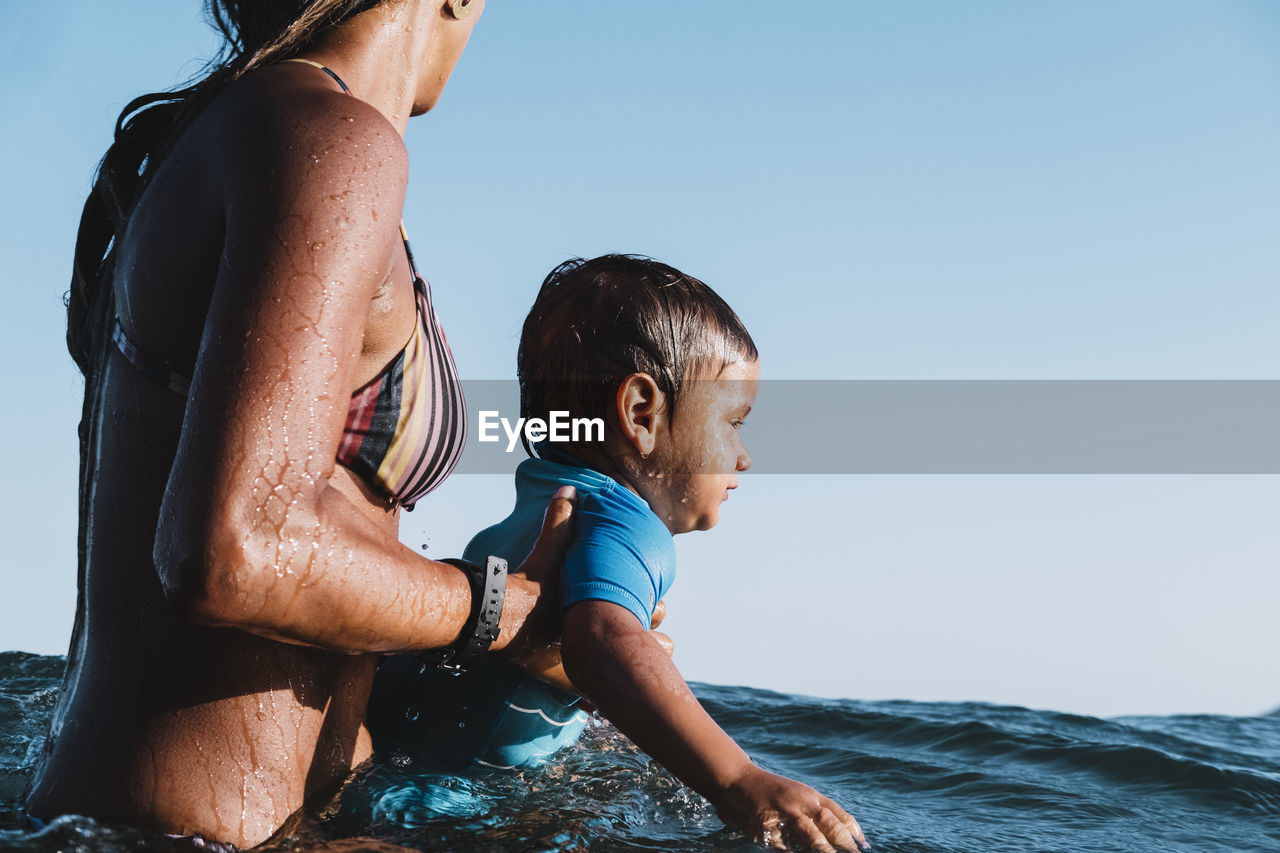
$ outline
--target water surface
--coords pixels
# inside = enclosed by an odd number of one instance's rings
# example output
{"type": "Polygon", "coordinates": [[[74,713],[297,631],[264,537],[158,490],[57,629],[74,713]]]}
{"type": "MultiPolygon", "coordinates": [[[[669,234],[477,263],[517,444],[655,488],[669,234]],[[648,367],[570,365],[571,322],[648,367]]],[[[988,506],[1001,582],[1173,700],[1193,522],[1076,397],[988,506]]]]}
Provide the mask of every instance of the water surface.
{"type": "MultiPolygon", "coordinates": [[[[764,767],[809,782],[857,815],[875,849],[887,853],[1028,853],[1032,851],[1183,851],[1201,853],[1280,850],[1280,717],[1173,716],[1106,719],[975,703],[868,702],[818,699],[744,688],[695,684],[695,691],[715,718],[764,767]]],[[[536,772],[488,772],[463,778],[426,772],[399,755],[380,755],[358,773],[336,801],[307,820],[275,849],[320,846],[338,850],[343,839],[376,839],[417,849],[459,851],[751,851],[757,849],[741,834],[725,830],[709,806],[604,723],[590,727],[582,744],[536,772]]],[[[6,652],[0,660],[0,849],[26,851],[191,850],[193,845],[155,833],[66,817],[37,833],[27,827],[18,804],[39,754],[64,667],[63,658],[6,652]]]]}

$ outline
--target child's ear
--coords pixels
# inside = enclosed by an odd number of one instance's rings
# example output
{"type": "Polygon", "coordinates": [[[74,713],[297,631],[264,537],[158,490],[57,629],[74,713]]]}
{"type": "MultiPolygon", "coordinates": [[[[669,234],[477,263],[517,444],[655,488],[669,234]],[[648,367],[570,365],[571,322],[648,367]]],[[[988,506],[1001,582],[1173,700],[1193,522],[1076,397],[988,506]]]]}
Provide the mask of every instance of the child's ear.
{"type": "Polygon", "coordinates": [[[615,402],[621,436],[643,457],[648,457],[653,451],[665,406],[665,396],[650,375],[643,373],[632,373],[619,384],[616,394],[615,402]]]}

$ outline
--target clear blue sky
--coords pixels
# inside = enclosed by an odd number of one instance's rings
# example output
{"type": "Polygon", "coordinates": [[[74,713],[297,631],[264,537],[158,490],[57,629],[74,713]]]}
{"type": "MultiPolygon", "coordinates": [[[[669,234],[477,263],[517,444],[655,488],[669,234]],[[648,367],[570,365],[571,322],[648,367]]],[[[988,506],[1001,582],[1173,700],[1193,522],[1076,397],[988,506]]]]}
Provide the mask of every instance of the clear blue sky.
{"type": "MultiPolygon", "coordinates": [[[[622,250],[651,254],[709,281],[740,312],[761,347],[766,378],[1280,379],[1280,6],[1268,0],[1089,2],[601,2],[493,0],[438,110],[409,124],[412,176],[406,219],[465,377],[511,377],[517,331],[542,275],[564,257],[622,250]]],[[[996,701],[1098,713],[1211,711],[1248,714],[1280,705],[1274,606],[1280,597],[1280,479],[1273,477],[746,476],[715,531],[683,537],[669,623],[687,677],[830,696],[996,701]]],[[[8,0],[0,4],[1,162],[0,250],[8,280],[0,376],[11,413],[1,427],[6,454],[0,648],[64,653],[73,610],[78,378],[64,350],[62,305],[79,208],[117,112],[133,96],[194,75],[214,44],[193,0],[139,0],[126,4],[8,0]]],[[[459,476],[404,520],[404,541],[449,555],[511,503],[505,477],[459,476]]]]}

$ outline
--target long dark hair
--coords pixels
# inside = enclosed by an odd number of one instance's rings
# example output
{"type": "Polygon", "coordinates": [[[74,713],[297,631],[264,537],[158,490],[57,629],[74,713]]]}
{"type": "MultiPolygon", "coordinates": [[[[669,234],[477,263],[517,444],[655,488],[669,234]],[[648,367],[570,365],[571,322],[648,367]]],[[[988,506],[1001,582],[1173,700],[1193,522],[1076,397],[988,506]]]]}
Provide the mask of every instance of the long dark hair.
{"type": "MultiPolygon", "coordinates": [[[[300,52],[330,29],[385,0],[205,0],[206,15],[225,40],[221,53],[210,64],[204,76],[177,90],[147,94],[130,101],[117,120],[113,142],[99,165],[94,184],[84,206],[76,242],[71,284],[66,297],[68,350],[87,381],[79,431],[80,445],[79,535],[78,540],[80,609],[83,605],[89,504],[95,467],[92,457],[103,371],[115,315],[113,277],[114,254],[134,207],[164,156],[187,124],[227,85],[248,72],[300,52]]],[[[83,620],[78,612],[72,644],[74,650],[83,620]]]]}

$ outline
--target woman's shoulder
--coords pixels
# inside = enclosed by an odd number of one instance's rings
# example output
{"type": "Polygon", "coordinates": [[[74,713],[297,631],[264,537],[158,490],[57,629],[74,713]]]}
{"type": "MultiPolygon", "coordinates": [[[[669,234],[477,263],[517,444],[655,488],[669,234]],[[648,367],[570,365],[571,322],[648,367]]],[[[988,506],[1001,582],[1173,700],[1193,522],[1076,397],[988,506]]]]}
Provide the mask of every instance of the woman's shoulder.
{"type": "Polygon", "coordinates": [[[301,85],[267,68],[231,84],[198,120],[199,136],[213,165],[244,174],[250,180],[269,179],[278,189],[281,185],[333,181],[335,174],[350,184],[352,173],[361,174],[372,187],[385,180],[403,185],[408,178],[408,155],[401,135],[380,111],[364,101],[323,85],[301,85]]]}

